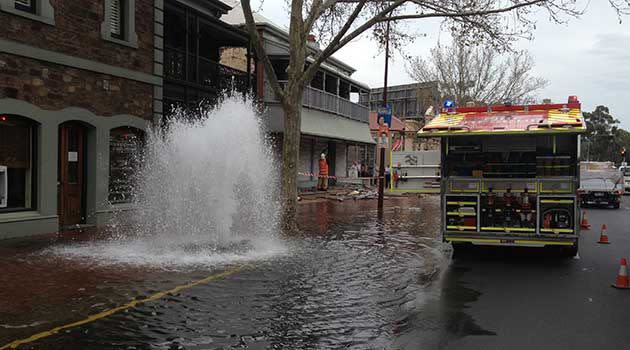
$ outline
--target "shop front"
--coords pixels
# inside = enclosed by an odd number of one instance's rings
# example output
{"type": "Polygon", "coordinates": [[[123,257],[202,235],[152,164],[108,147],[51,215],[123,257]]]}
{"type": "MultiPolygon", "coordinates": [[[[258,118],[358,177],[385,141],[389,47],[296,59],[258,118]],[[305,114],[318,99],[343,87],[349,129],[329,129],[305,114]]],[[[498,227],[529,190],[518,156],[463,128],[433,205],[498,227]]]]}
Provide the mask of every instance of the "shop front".
{"type": "Polygon", "coordinates": [[[126,115],[103,117],[79,108],[69,108],[58,111],[44,110],[27,102],[11,99],[1,99],[0,104],[0,239],[38,234],[51,233],[64,229],[85,225],[105,225],[115,211],[131,209],[130,181],[134,181],[131,175],[140,149],[137,140],[141,139],[149,122],[136,116],[126,115]]]}

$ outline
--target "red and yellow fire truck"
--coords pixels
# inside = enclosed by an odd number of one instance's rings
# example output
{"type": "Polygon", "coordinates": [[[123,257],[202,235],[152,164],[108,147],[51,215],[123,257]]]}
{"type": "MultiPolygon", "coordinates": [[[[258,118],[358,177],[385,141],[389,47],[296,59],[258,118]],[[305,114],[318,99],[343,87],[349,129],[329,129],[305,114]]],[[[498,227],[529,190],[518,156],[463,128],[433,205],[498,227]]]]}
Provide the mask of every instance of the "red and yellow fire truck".
{"type": "Polygon", "coordinates": [[[575,255],[578,249],[579,221],[579,202],[576,195],[579,184],[579,134],[586,131],[580,104],[577,97],[571,95],[566,103],[529,105],[500,105],[458,108],[451,101],[447,101],[440,114],[417,133],[421,137],[441,137],[441,173],[442,223],[441,228],[444,240],[452,243],[455,251],[470,245],[524,246],[537,247],[560,246],[567,255],[575,255]]]}

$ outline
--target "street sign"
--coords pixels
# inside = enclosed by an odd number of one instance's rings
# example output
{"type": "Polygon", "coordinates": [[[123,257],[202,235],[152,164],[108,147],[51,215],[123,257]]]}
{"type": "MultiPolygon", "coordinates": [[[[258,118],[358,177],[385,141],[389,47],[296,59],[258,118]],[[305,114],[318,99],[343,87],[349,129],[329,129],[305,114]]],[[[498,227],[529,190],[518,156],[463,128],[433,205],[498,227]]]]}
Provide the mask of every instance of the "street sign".
{"type": "Polygon", "coordinates": [[[377,111],[379,121],[382,116],[383,118],[385,123],[391,128],[392,122],[392,109],[391,105],[387,105],[386,107],[379,107],[377,111]]]}

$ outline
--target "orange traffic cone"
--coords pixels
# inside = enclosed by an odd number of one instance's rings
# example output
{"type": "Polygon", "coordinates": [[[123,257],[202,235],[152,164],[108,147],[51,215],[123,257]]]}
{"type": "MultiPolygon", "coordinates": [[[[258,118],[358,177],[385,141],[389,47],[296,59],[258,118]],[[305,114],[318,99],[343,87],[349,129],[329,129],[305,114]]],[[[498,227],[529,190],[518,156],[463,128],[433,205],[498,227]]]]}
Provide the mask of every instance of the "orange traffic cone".
{"type": "Polygon", "coordinates": [[[606,224],[603,224],[602,227],[599,241],[596,243],[605,244],[610,244],[608,237],[606,233],[607,228],[606,224]]]}
{"type": "Polygon", "coordinates": [[[615,288],[622,289],[630,289],[630,280],[628,274],[627,266],[627,262],[626,258],[621,258],[619,271],[616,280],[615,284],[611,285],[615,288]]]}
{"type": "Polygon", "coordinates": [[[581,228],[585,230],[589,230],[591,227],[591,226],[586,217],[586,212],[584,211],[583,210],[581,224],[581,228]]]}

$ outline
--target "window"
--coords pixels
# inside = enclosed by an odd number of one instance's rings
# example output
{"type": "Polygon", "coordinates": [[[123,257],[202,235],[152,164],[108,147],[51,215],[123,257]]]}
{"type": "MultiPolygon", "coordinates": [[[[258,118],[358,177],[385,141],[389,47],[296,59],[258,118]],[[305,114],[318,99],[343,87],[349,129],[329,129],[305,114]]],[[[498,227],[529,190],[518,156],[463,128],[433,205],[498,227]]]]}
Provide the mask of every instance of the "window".
{"type": "Polygon", "coordinates": [[[130,203],[134,198],[134,178],[142,160],[142,151],[144,143],[144,133],[140,130],[128,127],[122,127],[111,130],[110,135],[110,161],[109,184],[109,200],[111,204],[130,203]]]}
{"type": "Polygon", "coordinates": [[[135,0],[104,0],[104,19],[101,25],[101,37],[106,40],[119,44],[136,48],[138,47],[138,39],[135,30],[135,0]]]}
{"type": "Polygon", "coordinates": [[[54,10],[51,4],[51,0],[0,0],[0,11],[6,12],[33,20],[42,22],[51,25],[55,25],[54,14],[54,10]]]}
{"type": "Polygon", "coordinates": [[[125,0],[112,0],[110,8],[110,29],[112,37],[119,39],[124,40],[124,35],[125,25],[124,21],[125,17],[124,15],[125,9],[124,4],[125,0]]]}
{"type": "Polygon", "coordinates": [[[36,0],[15,0],[15,9],[28,12],[35,14],[36,12],[36,0]]]}
{"type": "Polygon", "coordinates": [[[316,89],[323,90],[324,86],[324,73],[321,71],[317,71],[311,82],[311,87],[315,88],[316,89]]]}
{"type": "Polygon", "coordinates": [[[0,190],[0,196],[4,197],[1,201],[3,205],[0,212],[13,211],[30,210],[35,209],[36,159],[36,124],[28,119],[11,115],[0,115],[0,166],[7,168],[6,174],[7,184],[5,193],[4,186],[0,190]]]}

